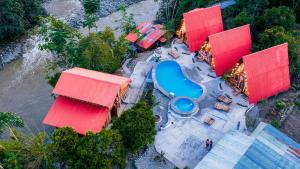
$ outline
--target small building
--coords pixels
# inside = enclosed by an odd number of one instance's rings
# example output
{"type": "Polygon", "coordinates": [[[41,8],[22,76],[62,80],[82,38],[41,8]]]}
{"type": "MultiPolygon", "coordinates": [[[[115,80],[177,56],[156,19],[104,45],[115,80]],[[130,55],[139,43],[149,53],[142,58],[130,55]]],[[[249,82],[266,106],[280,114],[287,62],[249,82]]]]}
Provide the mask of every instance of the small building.
{"type": "Polygon", "coordinates": [[[210,46],[207,52],[207,48],[205,45],[201,48],[202,52],[199,54],[203,55],[202,53],[208,57],[206,60],[210,63],[215,71],[217,76],[221,76],[225,73],[231,70],[236,64],[236,63],[240,61],[242,57],[251,53],[252,43],[250,29],[250,25],[246,25],[239,27],[218,33],[209,36],[207,44],[210,46]]]}
{"type": "MultiPolygon", "coordinates": [[[[242,92],[248,96],[249,103],[256,103],[260,101],[284,91],[288,90],[290,87],[289,60],[288,57],[288,44],[284,43],[267,49],[243,56],[241,60],[237,62],[233,68],[224,76],[225,80],[233,87],[236,92],[242,92]]],[[[236,59],[229,56],[223,60],[232,60],[236,59]]],[[[226,61],[232,63],[234,61],[226,61]]]]}
{"type": "Polygon", "coordinates": [[[62,72],[62,73],[52,93],[58,96],[43,121],[44,124],[56,127],[72,127],[77,132],[84,135],[87,131],[91,131],[95,133],[100,131],[110,123],[112,116],[119,116],[118,109],[121,103],[121,100],[127,92],[129,84],[131,80],[127,78],[110,74],[79,68],[73,68],[62,72]]]}
{"type": "Polygon", "coordinates": [[[218,6],[214,6],[206,8],[197,8],[188,12],[183,15],[183,20],[181,25],[176,34],[181,39],[186,43],[188,44],[190,52],[194,52],[199,51],[199,50],[206,40],[207,40],[208,36],[223,31],[223,24],[221,12],[221,5],[216,5],[218,6]]]}
{"type": "Polygon", "coordinates": [[[144,22],[137,26],[137,32],[134,32],[134,31],[128,34],[125,38],[127,40],[132,43],[133,43],[139,48],[142,50],[146,50],[152,47],[156,42],[162,43],[166,42],[166,40],[163,36],[165,32],[161,29],[163,25],[159,24],[155,24],[151,22],[144,22]]]}
{"type": "Polygon", "coordinates": [[[296,169],[300,168],[300,144],[299,144],[272,126],[268,124],[264,123],[260,123],[260,124],[253,133],[249,136],[237,131],[232,131],[228,133],[220,140],[214,145],[212,149],[198,164],[194,169],[296,169]]]}

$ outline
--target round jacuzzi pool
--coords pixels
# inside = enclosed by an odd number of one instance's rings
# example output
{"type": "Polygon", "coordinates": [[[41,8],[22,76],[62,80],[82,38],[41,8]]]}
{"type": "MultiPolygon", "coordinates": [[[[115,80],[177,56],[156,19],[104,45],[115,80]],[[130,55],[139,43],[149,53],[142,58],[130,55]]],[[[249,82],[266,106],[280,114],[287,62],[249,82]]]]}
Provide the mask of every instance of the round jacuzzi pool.
{"type": "Polygon", "coordinates": [[[188,97],[177,97],[173,99],[172,99],[170,103],[172,104],[170,105],[173,112],[182,116],[189,116],[194,114],[198,112],[199,108],[194,100],[188,97]]]}
{"type": "Polygon", "coordinates": [[[194,107],[195,106],[192,100],[186,98],[183,98],[179,99],[175,101],[175,105],[176,109],[177,109],[182,112],[184,113],[187,112],[191,111],[194,107]]]}

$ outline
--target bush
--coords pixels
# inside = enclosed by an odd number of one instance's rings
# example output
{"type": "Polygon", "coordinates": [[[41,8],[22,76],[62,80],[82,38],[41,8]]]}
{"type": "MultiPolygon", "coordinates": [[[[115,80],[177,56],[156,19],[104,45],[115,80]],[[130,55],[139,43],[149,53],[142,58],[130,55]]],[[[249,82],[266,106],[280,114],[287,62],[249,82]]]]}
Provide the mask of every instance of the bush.
{"type": "Polygon", "coordinates": [[[280,128],[282,124],[281,123],[279,120],[273,120],[271,123],[272,126],[276,128],[280,128]]]}
{"type": "Polygon", "coordinates": [[[277,100],[275,103],[275,109],[277,110],[281,110],[285,108],[286,106],[285,102],[281,101],[282,100],[277,100]]]}

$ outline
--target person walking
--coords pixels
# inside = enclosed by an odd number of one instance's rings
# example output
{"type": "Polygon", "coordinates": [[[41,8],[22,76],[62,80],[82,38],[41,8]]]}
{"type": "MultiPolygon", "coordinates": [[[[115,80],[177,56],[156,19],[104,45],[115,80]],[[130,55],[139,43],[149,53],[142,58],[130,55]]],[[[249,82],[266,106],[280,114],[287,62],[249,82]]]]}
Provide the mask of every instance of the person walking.
{"type": "Polygon", "coordinates": [[[206,149],[210,148],[209,147],[210,141],[209,139],[206,139],[206,149]]]}

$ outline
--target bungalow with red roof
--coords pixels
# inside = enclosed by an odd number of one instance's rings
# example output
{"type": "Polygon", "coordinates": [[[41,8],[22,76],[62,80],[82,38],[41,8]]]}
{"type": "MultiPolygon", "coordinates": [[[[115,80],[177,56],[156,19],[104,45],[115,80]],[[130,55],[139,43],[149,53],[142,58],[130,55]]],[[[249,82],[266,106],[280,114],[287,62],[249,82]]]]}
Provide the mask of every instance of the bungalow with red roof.
{"type": "Polygon", "coordinates": [[[94,133],[99,132],[109,124],[111,120],[111,116],[118,116],[118,109],[121,103],[121,99],[126,93],[131,80],[127,78],[110,74],[90,70],[79,68],[73,68],[62,72],[62,73],[52,93],[58,96],[43,121],[44,124],[56,127],[65,127],[67,126],[72,128],[77,132],[84,135],[86,132],[91,131],[94,133]]]}
{"type": "Polygon", "coordinates": [[[150,22],[144,22],[137,26],[137,31],[139,32],[132,32],[128,34],[125,38],[127,40],[132,43],[136,44],[136,46],[143,50],[146,50],[152,47],[156,42],[160,42],[164,43],[166,40],[163,36],[165,32],[161,29],[162,27],[162,25],[158,24],[154,24],[150,22]]]}
{"type": "Polygon", "coordinates": [[[183,18],[182,24],[176,33],[178,37],[188,44],[190,52],[194,52],[199,51],[199,50],[206,40],[207,40],[208,36],[223,31],[223,24],[221,12],[221,5],[216,5],[218,6],[214,6],[206,8],[197,8],[186,13],[184,13],[183,18]]]}

